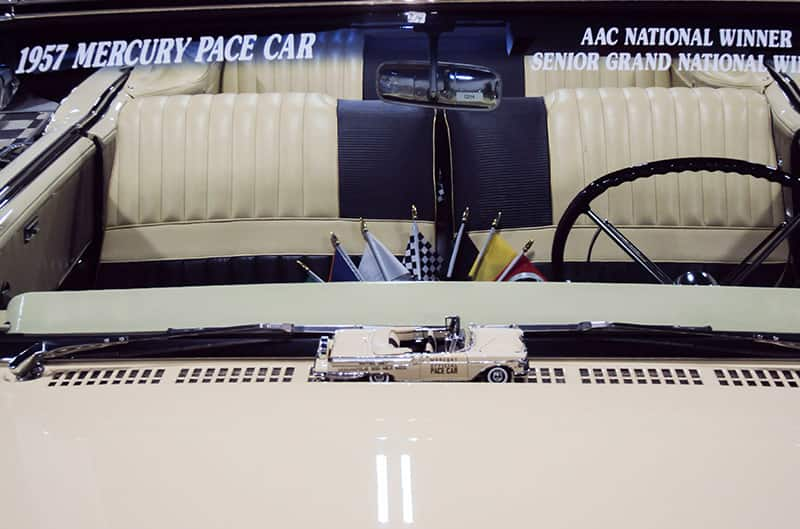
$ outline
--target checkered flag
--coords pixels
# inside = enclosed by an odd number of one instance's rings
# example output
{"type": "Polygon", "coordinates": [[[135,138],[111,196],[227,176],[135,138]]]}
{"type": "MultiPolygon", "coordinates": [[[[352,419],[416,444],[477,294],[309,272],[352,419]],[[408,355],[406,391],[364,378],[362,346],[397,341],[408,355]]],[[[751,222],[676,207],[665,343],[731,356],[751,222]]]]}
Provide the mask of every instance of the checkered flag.
{"type": "Polygon", "coordinates": [[[419,230],[415,219],[414,218],[408,244],[402,261],[404,266],[417,280],[426,281],[437,281],[440,277],[444,261],[435,250],[431,244],[419,230]]]}

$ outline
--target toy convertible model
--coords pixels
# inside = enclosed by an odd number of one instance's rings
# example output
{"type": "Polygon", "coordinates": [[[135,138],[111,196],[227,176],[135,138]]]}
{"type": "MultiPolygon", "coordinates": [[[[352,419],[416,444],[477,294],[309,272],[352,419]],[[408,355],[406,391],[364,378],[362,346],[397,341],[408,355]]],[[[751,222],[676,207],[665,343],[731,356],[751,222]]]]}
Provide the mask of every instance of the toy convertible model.
{"type": "Polygon", "coordinates": [[[465,332],[461,329],[458,317],[447,318],[445,328],[363,327],[337,330],[332,338],[322,337],[312,371],[319,380],[368,380],[373,382],[406,381],[463,381],[482,380],[494,383],[509,383],[514,377],[527,375],[528,369],[527,351],[522,339],[522,331],[514,326],[489,326],[469,325],[465,332]]]}

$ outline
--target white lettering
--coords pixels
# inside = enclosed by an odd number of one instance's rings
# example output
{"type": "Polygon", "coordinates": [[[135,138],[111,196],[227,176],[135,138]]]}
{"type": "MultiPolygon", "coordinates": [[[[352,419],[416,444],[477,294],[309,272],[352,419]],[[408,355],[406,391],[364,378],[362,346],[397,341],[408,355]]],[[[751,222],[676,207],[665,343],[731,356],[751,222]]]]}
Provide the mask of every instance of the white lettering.
{"type": "Polygon", "coordinates": [[[108,57],[107,56],[109,52],[111,45],[111,41],[99,41],[97,46],[93,62],[92,63],[92,67],[96,68],[100,68],[105,66],[107,62],[108,57]]]}
{"type": "Polygon", "coordinates": [[[134,55],[133,50],[138,47],[140,53],[143,44],[141,40],[135,39],[129,43],[125,51],[124,58],[124,64],[127,66],[136,66],[138,59],[138,55],[134,55]]]}
{"type": "Polygon", "coordinates": [[[302,33],[296,56],[296,59],[313,59],[313,45],[316,39],[316,33],[302,33]]]}
{"type": "Polygon", "coordinates": [[[92,64],[95,51],[97,44],[96,42],[85,43],[83,42],[79,42],[72,68],[76,68],[81,67],[86,68],[90,68],[92,64]]]}
{"type": "Polygon", "coordinates": [[[113,41],[107,64],[107,66],[122,66],[125,64],[124,59],[124,53],[127,46],[127,42],[122,40],[113,41]]]}
{"type": "Polygon", "coordinates": [[[214,45],[214,38],[209,36],[202,36],[199,40],[198,49],[194,61],[199,63],[206,62],[206,54],[211,50],[214,45]]]}
{"type": "Polygon", "coordinates": [[[225,61],[231,62],[235,62],[239,60],[239,54],[241,51],[243,41],[243,37],[240,35],[232,35],[227,41],[224,48],[224,55],[225,61]],[[238,53],[234,52],[234,46],[238,46],[238,53]]]}
{"type": "Polygon", "coordinates": [[[295,58],[294,41],[294,34],[290,34],[285,37],[283,45],[278,58],[280,60],[289,59],[287,60],[292,60],[295,58]]]}
{"type": "Polygon", "coordinates": [[[175,63],[182,63],[184,58],[185,53],[193,38],[189,37],[187,38],[180,38],[176,39],[176,47],[177,47],[175,63]]]}
{"type": "Polygon", "coordinates": [[[281,40],[282,35],[275,33],[277,34],[273,34],[266,40],[263,52],[265,59],[272,61],[278,58],[279,52],[273,52],[272,50],[274,44],[279,44],[281,40]]]}
{"type": "Polygon", "coordinates": [[[157,54],[154,63],[157,64],[171,64],[171,54],[172,50],[175,46],[175,42],[174,39],[166,38],[159,40],[157,54]]]}
{"type": "Polygon", "coordinates": [[[257,39],[257,35],[252,34],[248,34],[243,36],[243,42],[240,53],[239,57],[241,61],[249,61],[253,60],[253,52],[255,44],[257,39]]]}

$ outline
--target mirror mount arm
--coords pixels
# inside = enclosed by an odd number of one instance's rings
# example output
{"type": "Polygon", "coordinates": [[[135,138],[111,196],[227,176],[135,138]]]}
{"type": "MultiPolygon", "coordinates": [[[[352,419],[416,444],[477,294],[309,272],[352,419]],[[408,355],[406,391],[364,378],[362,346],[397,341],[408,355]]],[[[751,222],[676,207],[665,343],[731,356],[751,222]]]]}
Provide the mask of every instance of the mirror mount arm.
{"type": "Polygon", "coordinates": [[[437,74],[439,49],[439,39],[441,34],[441,30],[431,30],[427,32],[429,44],[430,77],[429,92],[430,99],[434,101],[438,100],[438,78],[437,74]]]}

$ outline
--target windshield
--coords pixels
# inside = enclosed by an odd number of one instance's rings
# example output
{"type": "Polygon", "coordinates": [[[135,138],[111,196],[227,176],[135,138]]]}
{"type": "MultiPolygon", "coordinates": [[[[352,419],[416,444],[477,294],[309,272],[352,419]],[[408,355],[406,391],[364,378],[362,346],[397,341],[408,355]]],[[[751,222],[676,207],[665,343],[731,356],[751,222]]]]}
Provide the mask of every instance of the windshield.
{"type": "Polygon", "coordinates": [[[682,3],[678,6],[516,2],[493,5],[468,2],[366,6],[318,3],[313,6],[263,5],[213,11],[191,3],[178,10],[161,10],[156,4],[136,11],[46,2],[15,6],[3,24],[0,117],[0,310],[15,296],[33,291],[147,288],[276,283],[387,282],[462,282],[466,290],[481,282],[648,283],[711,289],[721,285],[791,288],[797,285],[794,201],[799,186],[796,132],[800,130],[799,37],[796,6],[682,3]]]}

